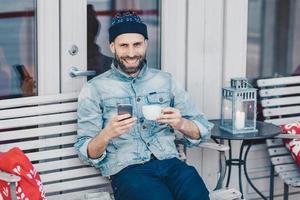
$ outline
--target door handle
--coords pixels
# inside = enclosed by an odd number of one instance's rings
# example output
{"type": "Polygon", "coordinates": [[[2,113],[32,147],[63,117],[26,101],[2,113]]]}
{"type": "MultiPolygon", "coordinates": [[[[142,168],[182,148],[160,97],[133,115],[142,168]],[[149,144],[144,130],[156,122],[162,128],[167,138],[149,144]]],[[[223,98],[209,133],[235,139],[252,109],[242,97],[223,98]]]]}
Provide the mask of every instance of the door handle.
{"type": "Polygon", "coordinates": [[[79,69],[75,67],[71,67],[69,71],[69,73],[70,77],[75,78],[73,77],[82,76],[92,76],[96,75],[96,71],[90,70],[85,71],[81,70],[79,70],[79,69]]]}

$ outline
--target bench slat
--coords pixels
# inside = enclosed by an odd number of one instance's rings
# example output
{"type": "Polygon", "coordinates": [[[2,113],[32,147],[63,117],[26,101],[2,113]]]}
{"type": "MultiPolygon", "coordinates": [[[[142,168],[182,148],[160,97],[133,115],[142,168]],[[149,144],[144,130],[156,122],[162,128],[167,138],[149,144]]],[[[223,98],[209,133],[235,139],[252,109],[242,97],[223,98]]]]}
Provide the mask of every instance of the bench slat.
{"type": "Polygon", "coordinates": [[[98,193],[96,192],[107,191],[110,189],[106,188],[99,188],[95,189],[87,189],[89,190],[80,189],[79,191],[64,193],[66,194],[62,194],[47,196],[47,200],[83,200],[85,198],[85,194],[98,193]]]}
{"type": "Polygon", "coordinates": [[[279,174],[281,174],[283,172],[298,171],[299,173],[299,168],[294,162],[293,164],[279,165],[275,166],[275,171],[279,174]]]}
{"type": "Polygon", "coordinates": [[[259,92],[259,93],[261,97],[268,97],[277,96],[288,95],[300,93],[300,86],[292,86],[288,87],[284,87],[268,89],[261,89],[259,92]]]}
{"type": "Polygon", "coordinates": [[[37,115],[50,114],[62,112],[68,112],[76,110],[77,106],[77,102],[72,102],[68,103],[63,103],[47,105],[43,105],[31,107],[25,107],[12,109],[6,110],[0,110],[0,119],[18,118],[20,117],[33,116],[37,115]]]}
{"type": "Polygon", "coordinates": [[[48,95],[40,96],[26,97],[11,99],[1,100],[0,109],[4,109],[16,107],[29,106],[36,105],[53,103],[57,102],[61,102],[72,101],[77,100],[78,94],[77,92],[75,93],[62,94],[48,95]]]}
{"type": "Polygon", "coordinates": [[[270,147],[268,148],[272,147],[276,146],[274,147],[279,146],[284,146],[282,139],[270,139],[266,140],[267,147],[270,147]]]}
{"type": "Polygon", "coordinates": [[[30,161],[36,161],[48,159],[64,157],[71,156],[77,156],[77,152],[75,151],[74,147],[70,147],[66,148],[58,149],[44,151],[29,153],[26,154],[30,161]]]}
{"type": "Polygon", "coordinates": [[[299,114],[300,108],[300,106],[291,106],[287,107],[273,108],[267,108],[263,110],[263,115],[266,117],[277,116],[288,115],[295,114],[299,114]]]}
{"type": "Polygon", "coordinates": [[[54,170],[69,168],[74,167],[88,166],[76,157],[76,158],[65,159],[55,160],[56,161],[52,160],[47,162],[42,162],[34,164],[34,166],[38,172],[42,172],[54,170]]]}
{"type": "Polygon", "coordinates": [[[288,184],[292,186],[296,187],[300,186],[300,177],[296,177],[286,178],[282,177],[283,180],[288,184]]]}
{"type": "Polygon", "coordinates": [[[77,178],[89,176],[94,175],[101,176],[101,174],[99,170],[97,170],[93,167],[84,167],[86,168],[81,168],[69,170],[65,170],[57,172],[47,173],[49,174],[43,174],[41,175],[41,179],[44,184],[48,182],[60,180],[72,179],[77,178]]]}
{"type": "Polygon", "coordinates": [[[290,76],[288,77],[283,77],[275,78],[263,79],[257,80],[257,84],[259,87],[263,87],[274,86],[284,85],[299,84],[300,82],[300,76],[290,76]]]}
{"type": "Polygon", "coordinates": [[[0,132],[0,141],[2,141],[15,140],[20,139],[20,135],[22,135],[22,139],[30,138],[35,137],[48,136],[66,133],[76,132],[77,130],[77,124],[75,123],[71,124],[67,124],[55,125],[44,127],[39,127],[24,129],[19,130],[15,130],[0,132]]]}
{"type": "Polygon", "coordinates": [[[283,147],[273,148],[269,148],[268,151],[270,156],[276,156],[285,155],[289,155],[290,153],[284,146],[283,147]]]}
{"type": "Polygon", "coordinates": [[[76,140],[76,135],[72,135],[70,136],[63,136],[59,137],[42,139],[38,139],[30,141],[18,142],[6,144],[2,144],[0,148],[3,151],[7,151],[11,148],[15,147],[19,147],[20,149],[25,150],[33,149],[50,147],[69,144],[74,144],[76,140]]]}
{"type": "Polygon", "coordinates": [[[296,162],[294,160],[290,155],[290,154],[283,156],[279,156],[273,157],[272,156],[271,161],[273,165],[277,165],[288,164],[296,162]]]}
{"type": "Polygon", "coordinates": [[[285,97],[281,98],[267,99],[261,100],[261,105],[264,107],[281,106],[286,105],[295,105],[300,103],[300,96],[295,96],[297,97],[285,97]]]}
{"type": "Polygon", "coordinates": [[[106,178],[101,176],[98,176],[90,178],[76,180],[60,182],[56,183],[46,184],[44,186],[46,193],[46,197],[47,195],[47,193],[59,192],[61,191],[77,189],[88,187],[92,187],[99,186],[107,184],[110,184],[110,181],[106,178]]]}
{"type": "Polygon", "coordinates": [[[284,125],[289,123],[294,122],[299,120],[299,116],[295,117],[289,117],[283,118],[273,119],[269,119],[265,120],[265,122],[272,123],[276,125],[284,125]]]}
{"type": "Polygon", "coordinates": [[[0,129],[6,129],[23,127],[30,126],[45,124],[56,123],[72,121],[77,119],[77,117],[76,112],[70,112],[72,113],[67,113],[57,114],[47,115],[32,117],[20,118],[4,120],[1,120],[0,127],[0,129]]]}
{"type": "Polygon", "coordinates": [[[300,177],[300,174],[298,170],[294,170],[296,171],[291,171],[279,173],[281,174],[281,177],[285,178],[300,177]]]}

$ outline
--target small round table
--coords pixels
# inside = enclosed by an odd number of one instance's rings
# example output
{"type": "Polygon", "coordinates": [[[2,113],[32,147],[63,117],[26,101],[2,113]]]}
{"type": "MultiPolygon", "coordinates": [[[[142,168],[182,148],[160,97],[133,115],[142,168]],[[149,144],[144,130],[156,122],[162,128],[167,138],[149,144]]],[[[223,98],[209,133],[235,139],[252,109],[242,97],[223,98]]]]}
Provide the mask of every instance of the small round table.
{"type": "Polygon", "coordinates": [[[245,133],[237,134],[233,134],[221,129],[220,130],[220,126],[221,120],[219,119],[217,120],[209,120],[215,125],[211,132],[211,136],[216,142],[216,139],[224,140],[228,140],[229,148],[230,146],[229,153],[229,159],[226,160],[226,164],[228,167],[228,174],[227,178],[226,187],[228,187],[230,180],[231,173],[231,169],[232,165],[237,165],[239,172],[239,187],[243,199],[242,177],[241,173],[242,171],[241,167],[244,166],[244,173],[247,181],[251,186],[263,199],[267,199],[254,185],[248,175],[246,164],[247,158],[248,153],[252,145],[255,140],[273,138],[281,133],[281,129],[277,126],[273,124],[259,121],[258,120],[255,127],[259,130],[256,132],[245,133]],[[239,158],[232,158],[231,144],[231,140],[242,140],[242,143],[239,154],[239,158]],[[247,146],[244,156],[243,157],[244,148],[247,146]]]}

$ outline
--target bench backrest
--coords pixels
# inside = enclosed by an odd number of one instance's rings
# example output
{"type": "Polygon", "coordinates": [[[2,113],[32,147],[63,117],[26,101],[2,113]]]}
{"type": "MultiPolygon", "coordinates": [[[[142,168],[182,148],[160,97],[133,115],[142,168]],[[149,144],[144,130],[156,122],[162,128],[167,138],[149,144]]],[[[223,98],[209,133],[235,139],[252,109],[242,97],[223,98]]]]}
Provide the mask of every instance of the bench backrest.
{"type": "MultiPolygon", "coordinates": [[[[266,121],[278,125],[282,125],[294,122],[300,120],[300,76],[292,76],[286,77],[264,79],[257,80],[257,84],[260,89],[259,94],[261,99],[261,103],[263,110],[263,115],[266,121]]],[[[275,166],[275,170],[286,184],[294,186],[300,186],[300,171],[298,167],[283,143],[282,139],[271,139],[266,141],[268,152],[270,156],[272,164],[275,166]]]]}
{"type": "Polygon", "coordinates": [[[261,98],[261,104],[263,108],[263,116],[267,119],[264,121],[279,125],[287,124],[299,120],[300,120],[300,76],[290,76],[292,77],[287,77],[264,79],[258,80],[257,83],[258,87],[260,87],[259,94],[261,98]]]}
{"type": "Polygon", "coordinates": [[[4,152],[13,147],[18,147],[24,151],[40,174],[46,193],[47,198],[57,200],[61,199],[68,200],[82,199],[86,193],[97,192],[105,188],[109,185],[109,181],[105,178],[101,176],[100,172],[93,167],[85,164],[79,160],[73,145],[76,139],[77,121],[77,94],[73,93],[69,94],[63,94],[20,98],[7,100],[0,100],[0,152],[4,152]]]}

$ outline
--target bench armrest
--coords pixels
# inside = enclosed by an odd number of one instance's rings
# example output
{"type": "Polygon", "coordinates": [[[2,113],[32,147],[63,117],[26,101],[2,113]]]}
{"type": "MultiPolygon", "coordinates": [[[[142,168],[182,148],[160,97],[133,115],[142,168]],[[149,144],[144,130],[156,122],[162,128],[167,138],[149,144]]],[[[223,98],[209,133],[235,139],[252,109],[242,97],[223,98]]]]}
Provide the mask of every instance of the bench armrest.
{"type": "Polygon", "coordinates": [[[218,144],[210,142],[204,142],[206,143],[201,143],[199,146],[199,147],[204,148],[215,150],[219,151],[220,152],[225,152],[229,150],[229,146],[227,145],[222,144],[218,144]]]}
{"type": "Polygon", "coordinates": [[[20,177],[12,174],[10,174],[6,172],[0,170],[0,180],[3,180],[10,183],[18,182],[20,179],[20,177]]]}
{"type": "Polygon", "coordinates": [[[218,174],[218,180],[216,185],[214,189],[214,190],[218,190],[222,188],[223,184],[223,181],[225,177],[226,171],[226,159],[225,152],[229,150],[230,148],[228,145],[212,143],[213,142],[207,142],[200,144],[199,147],[204,148],[210,149],[214,150],[219,151],[220,154],[219,161],[220,168],[218,174]]]}
{"type": "Polygon", "coordinates": [[[300,139],[300,134],[280,134],[276,136],[276,138],[287,139],[300,139]]]}

